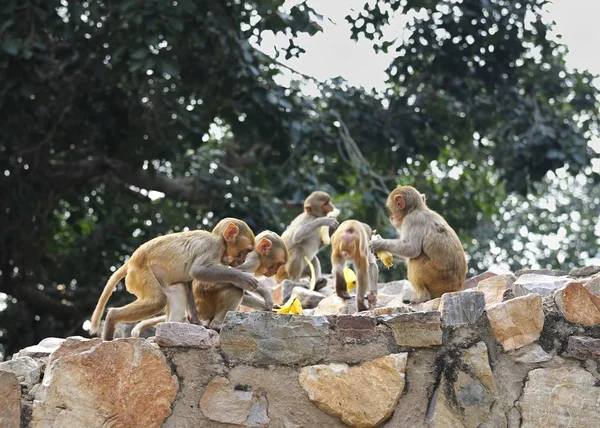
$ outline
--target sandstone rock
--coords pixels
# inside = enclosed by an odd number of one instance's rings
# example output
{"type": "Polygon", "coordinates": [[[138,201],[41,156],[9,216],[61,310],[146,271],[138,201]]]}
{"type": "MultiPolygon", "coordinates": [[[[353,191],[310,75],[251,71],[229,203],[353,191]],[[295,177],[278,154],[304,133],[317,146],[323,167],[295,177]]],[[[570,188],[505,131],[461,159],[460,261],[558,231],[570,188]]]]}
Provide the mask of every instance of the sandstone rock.
{"type": "Polygon", "coordinates": [[[205,349],[219,346],[219,335],[216,331],[197,325],[187,323],[171,322],[159,323],[156,327],[156,342],[159,346],[166,347],[185,347],[205,349]]]}
{"type": "Polygon", "coordinates": [[[447,389],[445,379],[440,384],[435,390],[430,402],[426,417],[427,425],[432,428],[446,428],[450,427],[455,428],[464,428],[465,426],[461,421],[457,411],[454,411],[451,404],[447,399],[444,392],[447,389]]]}
{"type": "Polygon", "coordinates": [[[457,326],[472,324],[476,322],[483,314],[485,307],[485,303],[484,294],[479,291],[467,291],[463,292],[456,292],[446,293],[442,295],[439,307],[441,313],[442,325],[457,326]]]}
{"type": "Polygon", "coordinates": [[[519,277],[526,274],[542,275],[551,276],[564,276],[568,275],[568,272],[563,270],[547,269],[521,269],[515,272],[515,276],[519,277]]]}
{"type": "Polygon", "coordinates": [[[489,306],[486,310],[496,340],[501,343],[505,351],[516,349],[534,342],[538,339],[544,324],[544,315],[542,307],[542,297],[536,294],[531,294],[526,296],[514,298],[505,302],[489,306]]]}
{"type": "Polygon", "coordinates": [[[354,339],[369,339],[376,336],[376,319],[372,317],[368,317],[356,315],[335,315],[327,317],[331,330],[335,331],[337,334],[345,338],[354,339]]]}
{"type": "Polygon", "coordinates": [[[346,314],[356,313],[356,307],[355,298],[347,299],[343,299],[334,294],[327,297],[320,301],[315,311],[314,315],[346,314]]]}
{"type": "Polygon", "coordinates": [[[376,317],[380,316],[397,314],[402,313],[410,313],[415,312],[407,305],[403,305],[399,306],[395,306],[376,308],[369,310],[355,313],[354,315],[359,316],[376,317]]]}
{"type": "Polygon", "coordinates": [[[300,371],[299,382],[308,394],[310,399],[322,410],[341,419],[346,424],[353,427],[371,427],[376,426],[388,418],[392,413],[404,388],[407,359],[407,353],[393,354],[367,362],[359,366],[350,367],[345,364],[334,364],[303,367],[300,371]]]}
{"type": "Polygon", "coordinates": [[[432,312],[420,312],[383,317],[381,322],[391,328],[397,345],[415,347],[423,347],[435,345],[440,345],[442,342],[441,317],[439,312],[430,311],[432,312]]]}
{"type": "Polygon", "coordinates": [[[573,323],[581,324],[587,326],[594,326],[600,324],[600,298],[590,292],[578,282],[572,282],[565,286],[555,292],[554,297],[557,306],[566,320],[573,323]]]}
{"type": "Polygon", "coordinates": [[[60,346],[65,339],[59,338],[51,337],[44,339],[37,345],[30,346],[23,349],[19,351],[16,357],[21,357],[28,356],[32,358],[43,358],[47,357],[55,350],[60,346]]]}
{"type": "Polygon", "coordinates": [[[568,343],[564,355],[581,360],[586,360],[591,359],[596,360],[600,360],[600,339],[581,336],[569,336],[568,343]]]}
{"type": "Polygon", "coordinates": [[[517,404],[521,411],[523,428],[584,427],[600,427],[600,414],[598,410],[600,401],[600,390],[597,386],[595,377],[581,367],[559,367],[535,369],[529,372],[527,381],[522,394],[517,404]]]}
{"type": "Polygon", "coordinates": [[[516,297],[518,297],[533,293],[543,296],[550,295],[556,290],[572,281],[573,280],[565,276],[557,276],[534,274],[523,274],[513,283],[513,290],[516,297]]]}
{"type": "Polygon", "coordinates": [[[491,394],[495,394],[496,389],[492,372],[489,362],[488,349],[484,342],[478,342],[477,344],[467,349],[462,352],[462,359],[471,370],[474,375],[491,394]]]}
{"type": "Polygon", "coordinates": [[[486,279],[491,278],[498,275],[499,274],[491,271],[487,271],[483,273],[467,279],[465,282],[464,287],[465,290],[477,287],[478,284],[482,281],[486,279]]]}
{"type": "Polygon", "coordinates": [[[534,343],[515,350],[509,352],[509,356],[514,362],[524,364],[535,364],[549,361],[553,357],[543,350],[539,344],[534,343]]]}
{"type": "Polygon", "coordinates": [[[178,390],[178,382],[176,376],[172,375],[163,353],[142,339],[133,338],[104,341],[94,339],[83,342],[75,340],[65,341],[52,357],[45,372],[41,392],[34,403],[32,426],[40,427],[51,426],[73,427],[82,426],[131,426],[160,427],[171,411],[171,407],[178,390]]]}
{"type": "Polygon", "coordinates": [[[382,294],[391,295],[396,296],[401,294],[406,287],[411,286],[410,281],[406,280],[400,280],[396,281],[392,281],[387,283],[378,283],[378,292],[382,294]]]}
{"type": "Polygon", "coordinates": [[[208,384],[200,401],[200,408],[206,418],[219,422],[247,426],[268,426],[270,420],[267,415],[267,402],[264,397],[253,393],[253,391],[246,387],[237,387],[231,384],[229,380],[223,377],[217,376],[208,384]]]}
{"type": "Polygon", "coordinates": [[[588,277],[598,273],[600,273],[600,266],[588,266],[584,267],[576,268],[572,269],[569,273],[569,276],[579,278],[588,277]]]}
{"type": "Polygon", "coordinates": [[[396,306],[400,306],[405,305],[402,296],[384,294],[382,293],[378,293],[377,300],[377,306],[381,307],[396,306]]]}
{"type": "Polygon", "coordinates": [[[16,374],[20,383],[24,383],[29,388],[40,381],[40,366],[30,357],[26,356],[24,357],[20,357],[1,363],[0,364],[0,370],[11,372],[16,374]]]}
{"type": "Polygon", "coordinates": [[[516,276],[512,274],[503,274],[480,281],[475,290],[482,292],[484,295],[486,306],[502,302],[504,299],[504,293],[511,288],[516,279],[516,276]]]}
{"type": "Polygon", "coordinates": [[[17,375],[11,372],[0,370],[0,427],[5,428],[19,428],[21,423],[21,389],[17,375]]]}
{"type": "Polygon", "coordinates": [[[312,291],[303,287],[294,287],[292,291],[293,294],[296,294],[302,305],[302,307],[307,309],[316,308],[321,300],[322,300],[326,297],[318,291],[312,291]]]}
{"type": "Polygon", "coordinates": [[[418,303],[412,303],[407,306],[415,311],[419,312],[436,311],[440,311],[441,298],[432,299],[424,302],[418,303]]]}
{"type": "Polygon", "coordinates": [[[324,316],[283,315],[265,312],[255,312],[244,314],[229,311],[225,319],[225,325],[221,332],[221,349],[233,360],[255,364],[304,364],[318,361],[326,356],[329,331],[329,324],[324,316]]]}
{"type": "Polygon", "coordinates": [[[585,288],[593,294],[597,296],[600,296],[600,275],[597,275],[593,277],[589,279],[590,280],[585,283],[585,288]]]}

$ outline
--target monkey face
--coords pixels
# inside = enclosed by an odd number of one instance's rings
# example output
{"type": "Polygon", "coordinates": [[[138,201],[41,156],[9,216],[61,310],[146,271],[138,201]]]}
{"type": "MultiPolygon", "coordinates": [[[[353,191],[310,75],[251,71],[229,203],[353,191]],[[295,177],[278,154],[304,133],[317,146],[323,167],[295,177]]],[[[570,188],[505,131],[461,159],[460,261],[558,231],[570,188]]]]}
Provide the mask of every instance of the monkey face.
{"type": "Polygon", "coordinates": [[[240,236],[236,242],[232,243],[227,243],[225,252],[222,259],[222,263],[226,264],[233,267],[236,267],[242,264],[245,260],[248,254],[253,250],[253,246],[250,239],[244,236],[240,236]]]}
{"type": "Polygon", "coordinates": [[[263,275],[267,277],[270,277],[276,274],[281,267],[287,262],[287,258],[285,253],[282,249],[278,251],[273,251],[268,255],[260,256],[260,264],[255,274],[259,276],[263,275]]]}

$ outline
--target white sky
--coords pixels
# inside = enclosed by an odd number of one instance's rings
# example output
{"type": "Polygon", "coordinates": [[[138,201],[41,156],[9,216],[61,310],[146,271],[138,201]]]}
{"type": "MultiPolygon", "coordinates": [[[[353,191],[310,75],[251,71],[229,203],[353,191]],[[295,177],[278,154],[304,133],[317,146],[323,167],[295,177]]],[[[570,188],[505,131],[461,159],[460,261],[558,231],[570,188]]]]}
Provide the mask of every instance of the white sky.
{"type": "MultiPolygon", "coordinates": [[[[372,42],[363,38],[356,42],[350,40],[350,25],[344,18],[351,10],[360,11],[366,0],[308,0],[309,5],[325,17],[322,23],[323,31],[312,37],[304,36],[297,43],[307,51],[299,59],[295,58],[288,60],[278,59],[283,63],[298,71],[321,80],[341,76],[354,85],[381,90],[385,87],[385,70],[393,56],[393,52],[376,54],[372,48],[372,42]]],[[[561,42],[568,46],[567,64],[569,68],[586,69],[595,74],[600,74],[600,56],[598,52],[598,42],[600,42],[600,26],[597,21],[600,16],[600,0],[558,0],[546,7],[546,16],[548,20],[557,22],[553,33],[562,35],[561,42]]],[[[386,38],[400,37],[408,19],[404,16],[397,16],[386,32],[386,38]]],[[[277,43],[274,37],[265,37],[261,47],[266,54],[274,55],[273,45],[277,43]]],[[[600,138],[589,144],[600,153],[600,138]]],[[[297,4],[298,0],[289,0],[286,5],[297,4]]]]}

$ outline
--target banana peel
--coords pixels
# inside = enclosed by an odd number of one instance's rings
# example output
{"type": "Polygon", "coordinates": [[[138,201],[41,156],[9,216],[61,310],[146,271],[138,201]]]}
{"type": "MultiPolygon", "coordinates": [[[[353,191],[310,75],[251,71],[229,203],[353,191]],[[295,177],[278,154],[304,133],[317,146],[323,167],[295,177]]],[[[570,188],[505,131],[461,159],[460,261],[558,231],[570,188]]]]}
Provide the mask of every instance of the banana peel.
{"type": "Polygon", "coordinates": [[[348,291],[352,291],[357,288],[356,287],[357,283],[357,278],[355,273],[351,268],[347,267],[346,266],[343,270],[344,277],[346,282],[348,291]]]}
{"type": "MultiPolygon", "coordinates": [[[[329,231],[329,227],[327,226],[321,226],[320,233],[321,239],[324,245],[329,245],[331,241],[330,238],[329,231]]],[[[328,217],[337,217],[340,213],[340,212],[336,207],[335,209],[327,214],[328,217]]]]}
{"type": "Polygon", "coordinates": [[[273,312],[280,314],[288,314],[303,315],[303,309],[301,303],[295,294],[292,294],[288,301],[278,309],[273,309],[273,312]]]}
{"type": "Polygon", "coordinates": [[[393,264],[393,257],[391,253],[387,251],[380,251],[376,253],[376,254],[379,259],[383,264],[385,267],[389,269],[393,264]]]}

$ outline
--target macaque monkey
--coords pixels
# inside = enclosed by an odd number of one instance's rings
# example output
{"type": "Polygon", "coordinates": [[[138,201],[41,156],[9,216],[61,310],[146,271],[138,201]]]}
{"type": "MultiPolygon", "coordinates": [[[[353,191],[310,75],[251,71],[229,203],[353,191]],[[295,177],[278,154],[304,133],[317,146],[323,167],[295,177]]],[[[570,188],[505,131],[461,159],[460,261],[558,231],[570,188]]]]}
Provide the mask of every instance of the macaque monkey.
{"type": "Polygon", "coordinates": [[[216,225],[212,232],[199,230],[169,234],[155,238],[141,245],[131,256],[129,260],[110,277],[98,302],[91,319],[91,334],[97,333],[106,304],[118,282],[124,277],[127,290],[136,296],[137,300],[125,306],[108,310],[102,335],[103,340],[113,340],[115,325],[121,322],[136,322],[158,313],[166,308],[168,321],[182,321],[185,317],[187,303],[185,285],[169,287],[174,284],[184,283],[195,279],[208,282],[225,281],[233,283],[246,290],[255,290],[259,285],[257,279],[252,275],[226,266],[240,266],[254,247],[255,239],[254,234],[244,221],[233,218],[225,218],[216,225]]]}
{"type": "Polygon", "coordinates": [[[330,217],[326,215],[334,210],[330,195],[321,191],[315,191],[308,196],[304,203],[304,212],[297,216],[283,233],[282,237],[287,247],[289,254],[288,262],[278,271],[275,278],[278,284],[287,279],[298,281],[306,271],[307,265],[305,257],[313,264],[315,275],[319,289],[325,280],[321,276],[321,267],[317,255],[322,243],[320,232],[321,226],[327,226],[335,229],[339,224],[335,217],[330,217]]]}
{"type": "Polygon", "coordinates": [[[426,206],[424,196],[411,186],[399,186],[391,192],[387,199],[386,205],[391,215],[390,220],[399,233],[399,239],[380,239],[370,241],[371,251],[389,251],[394,256],[408,258],[408,278],[414,288],[415,294],[411,300],[415,303],[438,297],[447,292],[459,291],[463,289],[466,276],[467,266],[463,247],[456,233],[441,216],[426,206]]]}
{"type": "MultiPolygon", "coordinates": [[[[254,292],[260,295],[263,299],[258,298],[232,283],[221,282],[209,283],[193,280],[193,298],[190,303],[195,306],[200,319],[206,327],[219,331],[223,323],[227,312],[237,310],[240,304],[259,310],[270,311],[273,307],[271,291],[266,285],[260,284],[254,292]]],[[[254,249],[247,257],[245,262],[236,268],[241,271],[253,273],[257,277],[263,276],[270,277],[276,274],[280,267],[287,262],[288,254],[285,244],[280,236],[270,231],[265,231],[256,236],[256,245],[254,249]]],[[[154,326],[160,322],[166,322],[168,318],[164,315],[145,320],[137,324],[132,331],[132,336],[137,337],[143,329],[154,326]]],[[[178,292],[185,293],[181,286],[178,292]]],[[[179,286],[183,284],[175,284],[179,286]]]]}
{"type": "Polygon", "coordinates": [[[331,255],[332,273],[335,283],[336,294],[343,299],[349,299],[350,295],[347,290],[347,286],[343,271],[345,263],[351,261],[356,271],[357,279],[356,305],[359,312],[369,309],[374,309],[377,301],[378,268],[375,255],[369,251],[369,241],[372,235],[372,230],[367,224],[354,220],[345,220],[337,229],[331,237],[332,254],[331,255]],[[369,290],[367,307],[364,300],[367,289],[369,290]]]}

